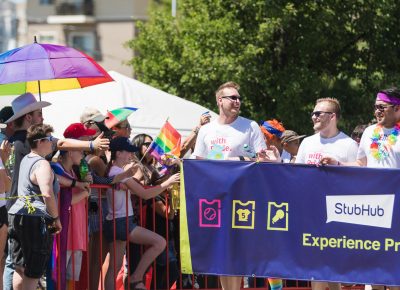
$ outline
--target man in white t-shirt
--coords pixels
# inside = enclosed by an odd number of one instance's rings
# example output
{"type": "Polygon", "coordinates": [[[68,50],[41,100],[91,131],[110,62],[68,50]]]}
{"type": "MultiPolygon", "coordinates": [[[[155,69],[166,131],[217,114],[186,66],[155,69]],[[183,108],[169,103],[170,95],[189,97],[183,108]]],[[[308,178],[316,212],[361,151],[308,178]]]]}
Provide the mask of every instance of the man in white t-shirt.
{"type": "MultiPolygon", "coordinates": [[[[279,152],[275,147],[267,149],[262,133],[257,123],[248,119],[239,116],[241,101],[241,97],[239,94],[239,85],[233,82],[227,82],[219,87],[216,92],[216,99],[219,110],[219,115],[217,119],[201,127],[196,142],[195,148],[193,154],[197,159],[221,159],[252,160],[257,157],[263,161],[280,161],[279,152]]],[[[242,277],[224,277],[220,277],[222,288],[225,290],[240,290],[242,277]]],[[[234,258],[233,252],[231,257],[234,258]]]]}
{"type": "MultiPolygon", "coordinates": [[[[321,98],[316,101],[316,104],[311,116],[314,125],[313,128],[317,133],[304,139],[300,146],[295,163],[312,164],[319,165],[323,156],[330,156],[342,162],[348,162],[355,161],[356,159],[358,147],[356,142],[338,129],[337,124],[340,117],[341,110],[339,101],[334,98],[321,98]]],[[[312,282],[312,290],[325,290],[328,283],[330,290],[339,290],[341,287],[340,283],[312,282]]]]}
{"type": "MultiPolygon", "coordinates": [[[[393,87],[378,92],[374,106],[377,123],[366,128],[363,133],[361,138],[356,162],[343,162],[337,159],[325,156],[322,160],[322,164],[353,166],[365,166],[375,168],[400,168],[400,143],[397,138],[400,134],[400,89],[393,87]]],[[[389,286],[391,290],[399,290],[400,287],[389,286]]]]}

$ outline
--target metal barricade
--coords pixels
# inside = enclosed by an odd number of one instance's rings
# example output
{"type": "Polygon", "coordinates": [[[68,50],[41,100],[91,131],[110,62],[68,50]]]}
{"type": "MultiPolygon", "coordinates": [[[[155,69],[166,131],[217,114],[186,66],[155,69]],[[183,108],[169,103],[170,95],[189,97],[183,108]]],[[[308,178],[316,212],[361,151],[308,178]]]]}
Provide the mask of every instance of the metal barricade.
{"type": "MultiPolygon", "coordinates": [[[[90,200],[86,199],[86,238],[87,251],[83,255],[81,272],[78,281],[69,283],[65,289],[80,290],[88,289],[93,290],[111,290],[105,288],[104,281],[107,271],[111,270],[114,274],[113,278],[114,289],[123,290],[125,285],[130,285],[131,264],[132,258],[138,259],[141,257],[136,257],[137,253],[141,256],[144,252],[145,246],[141,246],[139,251],[135,250],[136,254],[131,253],[129,243],[129,233],[128,216],[126,216],[126,249],[123,265],[118,265],[115,258],[111,266],[106,258],[104,250],[108,248],[108,245],[104,243],[103,225],[105,213],[103,208],[106,201],[104,197],[107,190],[112,191],[111,207],[115,202],[115,190],[112,186],[94,184],[90,186],[95,193],[90,200]],[[98,249],[97,253],[93,252],[94,249],[98,249]]],[[[166,278],[166,289],[221,289],[221,285],[217,276],[195,275],[185,275],[180,272],[179,253],[179,231],[176,231],[171,240],[176,250],[176,254],[178,269],[178,276],[175,282],[170,283],[169,279],[170,275],[170,234],[168,210],[166,210],[163,217],[166,221],[165,235],[164,237],[166,241],[165,258],[166,263],[165,267],[161,267],[154,261],[148,270],[143,280],[148,289],[156,289],[157,282],[157,271],[165,270],[162,276],[166,278]]],[[[135,212],[134,204],[133,206],[134,212],[137,216],[137,223],[141,226],[157,233],[156,217],[157,213],[155,209],[156,203],[154,199],[146,202],[138,198],[138,207],[135,212]],[[150,216],[151,224],[148,219],[150,216]]],[[[268,289],[268,285],[263,278],[245,279],[242,286],[251,289],[268,289]]],[[[284,288],[291,289],[310,289],[310,283],[299,281],[284,281],[284,288]]],[[[61,280],[62,273],[66,268],[61,266],[59,257],[56,264],[57,270],[56,289],[63,290],[61,280]]],[[[117,251],[115,242],[117,237],[116,226],[115,211],[113,211],[113,247],[107,250],[115,256],[117,251]]],[[[61,249],[60,235],[56,236],[56,251],[59,255],[66,249],[61,249]]],[[[129,192],[126,189],[126,201],[125,208],[127,214],[128,212],[128,202],[132,202],[129,192]]],[[[75,273],[75,255],[72,255],[72,273],[75,273]]],[[[179,224],[179,215],[174,215],[175,223],[177,229],[179,224]]],[[[168,198],[166,198],[165,208],[169,209],[168,198]]],[[[74,221],[71,217],[69,221],[74,226],[74,221]]],[[[68,228],[63,228],[63,230],[68,230],[68,228]]]]}

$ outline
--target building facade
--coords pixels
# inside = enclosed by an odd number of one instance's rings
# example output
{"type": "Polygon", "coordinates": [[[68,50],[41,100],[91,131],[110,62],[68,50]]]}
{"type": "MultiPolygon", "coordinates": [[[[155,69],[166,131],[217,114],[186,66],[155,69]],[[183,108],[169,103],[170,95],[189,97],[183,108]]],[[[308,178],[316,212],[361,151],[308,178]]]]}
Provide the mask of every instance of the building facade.
{"type": "Polygon", "coordinates": [[[133,51],[125,47],[124,44],[135,37],[136,33],[136,24],[138,20],[147,20],[147,12],[149,0],[27,0],[27,39],[33,40],[36,35],[38,42],[58,44],[70,46],[81,50],[92,57],[107,70],[113,70],[128,76],[133,76],[132,68],[125,63],[133,57],[133,51]]]}

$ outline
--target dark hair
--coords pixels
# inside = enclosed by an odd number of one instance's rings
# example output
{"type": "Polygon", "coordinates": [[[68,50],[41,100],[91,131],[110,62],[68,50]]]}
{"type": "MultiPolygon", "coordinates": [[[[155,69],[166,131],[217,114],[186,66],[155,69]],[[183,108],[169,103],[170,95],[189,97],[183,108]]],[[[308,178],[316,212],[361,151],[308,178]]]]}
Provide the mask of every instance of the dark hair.
{"type": "Polygon", "coordinates": [[[33,115],[33,112],[30,112],[20,117],[13,121],[14,122],[14,126],[17,128],[20,128],[23,124],[24,120],[27,114],[28,115],[33,115]]]}
{"type": "Polygon", "coordinates": [[[139,160],[141,160],[143,156],[141,149],[142,147],[145,142],[146,137],[150,138],[152,140],[154,139],[150,136],[146,134],[138,134],[140,135],[136,135],[132,140],[132,144],[138,148],[140,149],[136,152],[134,152],[134,153],[139,160]]]}
{"type": "Polygon", "coordinates": [[[364,130],[369,126],[365,124],[361,124],[356,126],[351,134],[351,138],[353,139],[357,137],[360,138],[361,138],[362,135],[364,131],[364,130]]]}
{"type": "Polygon", "coordinates": [[[53,132],[53,128],[49,125],[45,124],[36,124],[38,125],[33,125],[28,128],[27,133],[27,140],[31,148],[37,148],[37,144],[39,143],[35,142],[39,139],[47,137],[47,134],[53,132]]]}
{"type": "Polygon", "coordinates": [[[400,90],[396,87],[392,87],[379,91],[381,92],[392,97],[399,98],[400,100],[400,90]]]}

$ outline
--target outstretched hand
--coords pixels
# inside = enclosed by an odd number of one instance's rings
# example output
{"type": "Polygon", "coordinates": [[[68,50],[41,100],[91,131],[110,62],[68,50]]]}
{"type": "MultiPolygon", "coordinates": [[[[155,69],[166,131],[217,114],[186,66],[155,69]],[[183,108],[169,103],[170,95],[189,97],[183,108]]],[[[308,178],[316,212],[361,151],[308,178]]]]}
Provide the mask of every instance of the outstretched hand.
{"type": "Polygon", "coordinates": [[[275,146],[271,145],[266,149],[264,149],[257,153],[258,159],[261,162],[274,162],[278,163],[281,162],[281,159],[279,151],[275,146]]]}
{"type": "Polygon", "coordinates": [[[110,142],[108,138],[103,138],[104,134],[104,132],[103,132],[97,136],[95,140],[93,140],[93,144],[94,150],[101,150],[105,151],[105,150],[109,149],[109,144],[110,142]]]}

